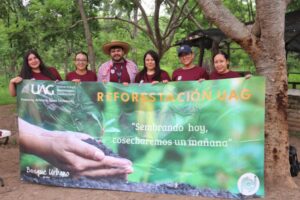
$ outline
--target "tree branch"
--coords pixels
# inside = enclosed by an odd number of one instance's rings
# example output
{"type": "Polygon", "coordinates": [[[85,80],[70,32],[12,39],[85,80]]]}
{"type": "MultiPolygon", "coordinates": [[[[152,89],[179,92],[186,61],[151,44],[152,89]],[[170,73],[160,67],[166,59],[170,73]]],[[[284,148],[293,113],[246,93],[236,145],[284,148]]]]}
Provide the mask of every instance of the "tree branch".
{"type": "Polygon", "coordinates": [[[133,0],[133,2],[140,10],[142,14],[142,18],[143,18],[147,28],[146,32],[149,36],[154,45],[157,46],[155,38],[152,36],[154,36],[153,31],[151,27],[150,23],[148,19],[148,17],[142,5],[141,5],[139,0],[133,0]]]}
{"type": "Polygon", "coordinates": [[[170,25],[174,22],[174,18],[176,11],[178,8],[177,3],[178,5],[178,0],[175,0],[175,2],[171,0],[168,0],[167,3],[168,4],[169,4],[171,8],[173,8],[171,12],[171,16],[170,17],[167,25],[165,29],[165,31],[163,35],[166,35],[166,33],[169,29],[170,25]]]}
{"type": "MultiPolygon", "coordinates": [[[[197,6],[197,4],[195,4],[195,5],[190,12],[191,13],[189,13],[183,17],[181,21],[178,19],[182,16],[179,16],[182,15],[183,12],[180,13],[182,14],[178,15],[178,16],[172,24],[171,28],[169,28],[169,30],[163,37],[163,39],[167,39],[165,38],[169,37],[170,34],[174,33],[175,30],[180,27],[183,23],[193,11],[197,6]]],[[[183,11],[183,10],[184,9],[180,10],[183,11]]]]}
{"type": "MultiPolygon", "coordinates": [[[[185,15],[188,16],[189,19],[196,25],[198,29],[203,29],[202,25],[199,23],[198,22],[194,16],[193,12],[192,12],[186,7],[185,6],[184,10],[183,10],[185,15]]],[[[168,0],[167,2],[170,6],[171,7],[175,8],[173,9],[178,9],[178,5],[177,7],[178,0],[176,0],[174,3],[174,0],[168,0]]],[[[172,13],[173,15],[174,10],[172,13]]]]}
{"type": "Polygon", "coordinates": [[[217,25],[225,34],[231,38],[236,41],[240,41],[246,38],[249,38],[251,34],[247,27],[242,23],[233,15],[231,13],[222,3],[220,0],[198,0],[198,3],[204,12],[206,18],[210,21],[217,25]]]}
{"type": "MultiPolygon", "coordinates": [[[[88,21],[93,20],[103,19],[104,20],[117,20],[125,22],[131,24],[136,27],[140,30],[146,33],[148,33],[147,30],[137,24],[132,21],[117,17],[101,17],[97,16],[99,17],[91,17],[87,18],[88,21]]],[[[76,21],[73,25],[72,24],[69,28],[71,29],[77,26],[78,24],[84,22],[81,20],[76,21]]]]}
{"type": "Polygon", "coordinates": [[[160,8],[162,1],[160,0],[155,0],[155,5],[154,16],[153,20],[154,28],[157,44],[159,46],[163,45],[162,44],[160,29],[159,20],[159,14],[160,8]]]}

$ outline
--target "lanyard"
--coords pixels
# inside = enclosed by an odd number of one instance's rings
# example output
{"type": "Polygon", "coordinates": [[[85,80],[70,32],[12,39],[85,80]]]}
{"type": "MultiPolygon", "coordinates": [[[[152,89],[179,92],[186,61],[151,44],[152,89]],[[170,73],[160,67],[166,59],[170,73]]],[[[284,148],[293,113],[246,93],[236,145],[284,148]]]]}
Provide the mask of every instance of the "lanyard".
{"type": "Polygon", "coordinates": [[[122,66],[118,69],[114,64],[113,68],[115,71],[118,79],[118,83],[121,83],[121,79],[123,67],[123,65],[120,65],[122,66]]]}
{"type": "MultiPolygon", "coordinates": [[[[122,66],[118,69],[114,63],[113,68],[115,71],[118,79],[118,83],[121,83],[121,80],[123,68],[123,64],[120,65],[122,66]]],[[[125,67],[126,65],[126,60],[124,63],[125,67]]]]}

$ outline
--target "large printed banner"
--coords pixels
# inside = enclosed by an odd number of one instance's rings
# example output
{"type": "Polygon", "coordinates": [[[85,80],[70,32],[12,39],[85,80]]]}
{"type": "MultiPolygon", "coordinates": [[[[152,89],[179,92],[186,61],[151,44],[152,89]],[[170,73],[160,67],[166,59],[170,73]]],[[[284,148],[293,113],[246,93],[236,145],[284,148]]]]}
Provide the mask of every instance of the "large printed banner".
{"type": "Polygon", "coordinates": [[[35,183],[69,187],[105,189],[127,191],[227,198],[241,198],[245,196],[264,197],[264,126],[265,104],[265,80],[261,77],[251,77],[250,79],[238,78],[213,81],[204,81],[172,82],[165,84],[132,84],[125,86],[115,83],[82,82],[83,83],[26,80],[18,88],[18,105],[21,158],[20,159],[21,179],[35,183]]]}

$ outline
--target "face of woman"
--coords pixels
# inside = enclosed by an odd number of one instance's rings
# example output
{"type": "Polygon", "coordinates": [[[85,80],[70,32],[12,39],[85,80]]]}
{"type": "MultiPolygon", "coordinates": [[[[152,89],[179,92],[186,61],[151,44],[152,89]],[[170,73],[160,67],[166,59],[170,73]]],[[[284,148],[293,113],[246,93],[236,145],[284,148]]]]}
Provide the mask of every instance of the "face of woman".
{"type": "Polygon", "coordinates": [[[81,71],[86,70],[86,69],[88,62],[86,55],[82,54],[77,54],[75,58],[75,63],[76,69],[81,71]]]}
{"type": "Polygon", "coordinates": [[[149,54],[147,54],[145,58],[145,65],[148,71],[149,70],[154,70],[156,65],[155,61],[151,55],[149,54]]]}
{"type": "Polygon", "coordinates": [[[40,69],[39,68],[40,64],[40,60],[33,54],[29,54],[28,59],[27,57],[28,64],[32,70],[40,69]]]}
{"type": "Polygon", "coordinates": [[[228,69],[229,61],[224,57],[225,56],[221,54],[217,54],[214,58],[214,66],[215,68],[218,73],[223,74],[229,71],[228,69]]]}

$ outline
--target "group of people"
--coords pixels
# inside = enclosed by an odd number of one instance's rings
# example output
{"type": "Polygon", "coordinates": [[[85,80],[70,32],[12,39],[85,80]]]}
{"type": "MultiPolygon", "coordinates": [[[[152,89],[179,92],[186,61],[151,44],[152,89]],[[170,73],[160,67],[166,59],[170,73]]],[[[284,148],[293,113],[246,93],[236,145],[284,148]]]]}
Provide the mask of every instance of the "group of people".
{"type": "MultiPolygon", "coordinates": [[[[199,80],[197,81],[240,77],[239,73],[229,70],[229,59],[227,54],[221,51],[217,53],[213,56],[213,63],[216,70],[210,74],[209,74],[201,67],[194,64],[194,53],[189,45],[182,45],[177,51],[180,62],[183,66],[175,70],[170,78],[169,74],[165,70],[161,69],[159,56],[155,51],[151,50],[147,51],[144,55],[144,68],[139,72],[136,64],[132,61],[124,57],[130,51],[130,46],[128,43],[120,41],[111,41],[111,42],[104,44],[102,48],[103,52],[111,57],[111,59],[100,66],[97,75],[92,71],[88,69],[88,54],[82,51],[76,53],[74,61],[76,69],[66,75],[65,81],[72,81],[76,82],[85,81],[114,82],[120,83],[127,85],[130,83],[150,83],[155,84],[161,82],[166,83],[170,81],[188,81],[199,80]]],[[[10,80],[9,89],[12,96],[16,96],[15,86],[24,79],[47,80],[63,80],[55,68],[46,66],[37,52],[33,50],[29,50],[25,55],[20,75],[10,80]]]]}
{"type": "MultiPolygon", "coordinates": [[[[216,70],[209,75],[204,69],[197,65],[193,64],[194,54],[190,46],[186,45],[179,47],[177,51],[179,59],[183,66],[174,71],[171,78],[168,73],[160,68],[159,54],[152,50],[147,51],[144,56],[144,68],[139,72],[136,64],[132,61],[125,58],[130,48],[129,44],[121,41],[113,41],[103,45],[103,52],[112,58],[101,65],[98,71],[98,75],[88,69],[88,55],[84,52],[77,52],[74,60],[76,68],[75,70],[67,74],[65,80],[78,82],[84,81],[116,82],[126,85],[133,83],[150,83],[155,84],[160,82],[165,83],[172,81],[189,81],[196,80],[201,81],[207,79],[219,79],[240,77],[239,73],[228,70],[229,62],[228,56],[222,52],[218,52],[213,58],[214,65],[216,70]]],[[[83,133],[79,133],[67,134],[63,131],[53,131],[47,130],[29,123],[19,117],[20,137],[20,147],[22,152],[37,155],[46,160],[53,165],[61,169],[66,170],[78,175],[91,176],[108,176],[120,174],[126,175],[133,172],[132,164],[129,160],[107,156],[100,150],[82,141],[90,136],[83,133]]],[[[37,52],[32,49],[25,54],[23,64],[20,75],[10,80],[9,86],[9,90],[12,96],[16,96],[16,85],[24,79],[47,80],[63,80],[55,68],[46,66],[37,52]]]]}

